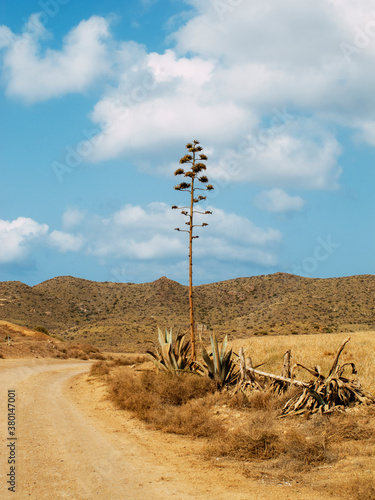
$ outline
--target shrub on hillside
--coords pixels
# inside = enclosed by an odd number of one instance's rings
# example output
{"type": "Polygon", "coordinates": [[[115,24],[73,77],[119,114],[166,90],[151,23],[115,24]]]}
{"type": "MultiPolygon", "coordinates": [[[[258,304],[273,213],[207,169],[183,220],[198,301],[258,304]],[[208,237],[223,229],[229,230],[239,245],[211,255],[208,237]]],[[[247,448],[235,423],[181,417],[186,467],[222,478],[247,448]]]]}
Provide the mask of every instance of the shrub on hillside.
{"type": "Polygon", "coordinates": [[[43,333],[47,335],[49,335],[49,332],[46,327],[42,326],[36,326],[34,329],[34,331],[37,331],[43,333]]]}

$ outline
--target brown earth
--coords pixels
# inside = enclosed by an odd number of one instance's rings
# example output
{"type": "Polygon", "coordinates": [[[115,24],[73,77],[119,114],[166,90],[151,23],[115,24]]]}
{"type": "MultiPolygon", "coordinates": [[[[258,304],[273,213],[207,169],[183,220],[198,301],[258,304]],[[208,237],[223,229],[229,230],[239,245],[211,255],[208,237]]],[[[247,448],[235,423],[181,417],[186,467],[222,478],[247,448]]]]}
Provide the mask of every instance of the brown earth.
{"type": "MultiPolygon", "coordinates": [[[[326,494],[320,495],[315,488],[283,482],[276,484],[268,484],[244,477],[236,466],[206,461],[200,457],[202,442],[151,431],[124,412],[116,410],[105,398],[105,392],[101,382],[87,378],[89,363],[80,361],[30,360],[0,360],[0,384],[4,392],[0,405],[0,417],[2,422],[6,422],[6,389],[16,389],[16,495],[6,491],[6,476],[9,466],[6,462],[6,453],[2,453],[0,473],[0,498],[35,499],[58,499],[62,498],[87,499],[97,498],[116,499],[208,499],[258,500],[291,499],[318,500],[327,498],[326,494]]],[[[1,446],[6,450],[6,428],[0,425],[1,446]]],[[[320,483],[328,473],[323,471],[320,483]]]]}

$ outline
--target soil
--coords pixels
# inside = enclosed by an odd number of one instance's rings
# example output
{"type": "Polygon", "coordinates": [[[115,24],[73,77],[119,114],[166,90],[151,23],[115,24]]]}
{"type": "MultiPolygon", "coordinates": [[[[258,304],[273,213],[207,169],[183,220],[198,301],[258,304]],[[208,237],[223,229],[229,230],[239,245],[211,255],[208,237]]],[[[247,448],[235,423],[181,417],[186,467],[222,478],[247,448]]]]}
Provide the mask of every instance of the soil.
{"type": "Polygon", "coordinates": [[[286,482],[277,484],[266,484],[260,480],[245,478],[238,466],[201,458],[202,441],[152,431],[123,411],[116,410],[106,398],[103,383],[87,375],[91,362],[49,359],[0,359],[0,384],[2,391],[0,406],[0,438],[2,446],[0,468],[0,498],[25,499],[128,499],[209,499],[258,500],[290,499],[319,500],[328,496],[321,496],[306,486],[291,485],[286,482]],[[16,495],[7,491],[7,455],[6,402],[8,389],[16,389],[16,495]]]}

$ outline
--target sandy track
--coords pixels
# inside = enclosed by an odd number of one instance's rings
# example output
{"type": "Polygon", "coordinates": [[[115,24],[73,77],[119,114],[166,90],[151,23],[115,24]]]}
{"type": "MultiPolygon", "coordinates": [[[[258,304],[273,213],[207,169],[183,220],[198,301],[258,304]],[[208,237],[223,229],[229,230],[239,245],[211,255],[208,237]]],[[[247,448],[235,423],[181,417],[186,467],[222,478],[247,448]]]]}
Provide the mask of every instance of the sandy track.
{"type": "Polygon", "coordinates": [[[172,498],[179,500],[187,499],[267,499],[318,498],[302,492],[276,486],[260,487],[259,482],[243,479],[239,473],[230,474],[226,471],[204,463],[194,454],[194,450],[185,438],[166,437],[148,430],[114,409],[100,394],[100,387],[94,381],[90,384],[78,375],[88,371],[90,365],[85,362],[77,362],[48,360],[2,360],[0,367],[0,385],[1,389],[0,416],[1,459],[0,468],[0,498],[38,499],[146,499],[153,500],[172,498]],[[7,493],[6,476],[10,466],[6,464],[6,391],[11,388],[16,388],[17,407],[16,494],[7,493]]]}
{"type": "MultiPolygon", "coordinates": [[[[65,363],[42,366],[34,365],[30,367],[16,366],[0,373],[1,388],[16,387],[17,395],[17,498],[33,498],[37,499],[66,498],[82,499],[97,498],[193,498],[189,495],[187,485],[170,482],[166,485],[160,480],[166,468],[154,463],[150,464],[143,450],[136,450],[134,441],[130,442],[128,447],[121,443],[116,446],[103,431],[93,424],[85,414],[80,411],[76,403],[65,396],[64,384],[76,374],[87,371],[89,367],[86,363],[65,363]],[[138,456],[137,451],[142,451],[142,455],[138,456]]],[[[2,462],[1,475],[3,492],[5,479],[3,471],[8,469],[2,462]]],[[[2,423],[6,420],[4,406],[1,406],[2,423]]],[[[9,493],[9,498],[14,498],[14,494],[9,493]]]]}

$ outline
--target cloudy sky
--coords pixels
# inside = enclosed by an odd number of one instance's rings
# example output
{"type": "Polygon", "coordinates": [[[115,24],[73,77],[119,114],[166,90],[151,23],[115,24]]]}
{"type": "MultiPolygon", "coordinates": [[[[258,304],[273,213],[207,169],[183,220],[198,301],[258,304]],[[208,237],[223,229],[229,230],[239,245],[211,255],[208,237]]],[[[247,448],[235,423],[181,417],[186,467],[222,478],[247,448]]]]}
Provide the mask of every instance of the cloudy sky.
{"type": "Polygon", "coordinates": [[[194,251],[194,279],[196,284],[281,271],[311,277],[327,277],[374,273],[375,90],[375,7],[371,0],[143,0],[122,2],[113,0],[22,0],[0,3],[0,168],[0,281],[18,280],[31,285],[56,276],[69,275],[98,281],[147,282],[164,275],[183,283],[187,282],[187,235],[173,230],[186,220],[169,206],[185,204],[185,194],[172,189],[178,179],[172,175],[188,141],[199,140],[208,157],[207,176],[215,188],[201,208],[214,212],[208,218],[209,227],[198,230],[194,251]]]}

